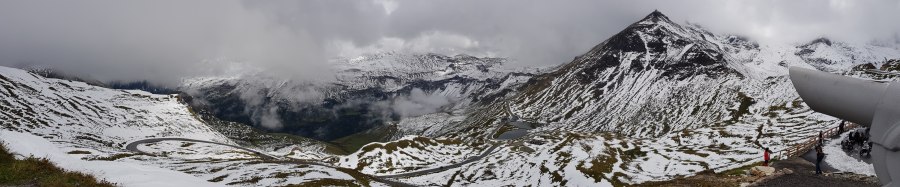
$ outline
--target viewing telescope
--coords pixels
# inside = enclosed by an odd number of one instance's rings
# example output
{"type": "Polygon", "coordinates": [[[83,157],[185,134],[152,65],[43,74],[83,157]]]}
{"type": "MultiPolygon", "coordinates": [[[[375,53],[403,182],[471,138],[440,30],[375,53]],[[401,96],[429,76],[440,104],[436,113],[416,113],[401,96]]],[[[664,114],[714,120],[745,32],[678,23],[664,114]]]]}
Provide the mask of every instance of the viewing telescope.
{"type": "Polygon", "coordinates": [[[791,80],[797,92],[803,100],[812,110],[862,125],[870,128],[870,140],[873,144],[871,153],[874,167],[880,183],[885,186],[900,186],[900,82],[883,82],[854,78],[813,70],[795,67],[790,67],[789,72],[791,80]]]}

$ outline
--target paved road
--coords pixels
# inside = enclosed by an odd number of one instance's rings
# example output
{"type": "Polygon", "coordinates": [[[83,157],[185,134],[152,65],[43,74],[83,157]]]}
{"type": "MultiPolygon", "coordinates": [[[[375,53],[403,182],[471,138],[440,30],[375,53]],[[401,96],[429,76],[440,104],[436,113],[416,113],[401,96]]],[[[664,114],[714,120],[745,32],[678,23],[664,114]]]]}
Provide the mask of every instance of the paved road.
{"type": "Polygon", "coordinates": [[[176,141],[195,142],[213,144],[226,146],[234,148],[239,149],[253,153],[261,158],[265,160],[274,160],[275,158],[269,155],[251,149],[233,145],[221,143],[202,140],[189,139],[185,138],[152,138],[150,139],[145,139],[132,142],[126,145],[125,149],[134,152],[152,155],[152,154],[137,149],[137,146],[141,144],[154,143],[162,141],[176,141]]]}
{"type": "MultiPolygon", "coordinates": [[[[126,145],[125,149],[134,152],[146,154],[150,154],[138,149],[137,146],[141,144],[154,143],[162,141],[176,141],[193,142],[206,143],[226,146],[247,151],[255,154],[264,160],[267,160],[272,163],[285,164],[293,164],[314,165],[326,167],[346,172],[349,169],[334,166],[329,164],[317,161],[292,159],[282,159],[280,160],[274,157],[255,150],[239,146],[209,141],[184,138],[152,138],[150,139],[145,139],[132,142],[126,145]]],[[[411,177],[423,175],[445,171],[451,169],[460,167],[463,165],[478,161],[483,159],[494,152],[493,151],[502,144],[500,143],[495,143],[490,147],[479,155],[458,163],[448,165],[435,168],[422,170],[399,174],[377,176],[360,173],[375,181],[387,184],[393,186],[416,186],[414,185],[391,180],[391,178],[396,178],[411,177]]]]}
{"type": "Polygon", "coordinates": [[[415,171],[406,173],[389,175],[381,175],[377,177],[392,178],[411,177],[440,172],[459,167],[466,164],[481,160],[493,152],[493,150],[500,146],[502,144],[497,143],[481,153],[480,155],[473,157],[462,162],[430,169],[415,171]]]}

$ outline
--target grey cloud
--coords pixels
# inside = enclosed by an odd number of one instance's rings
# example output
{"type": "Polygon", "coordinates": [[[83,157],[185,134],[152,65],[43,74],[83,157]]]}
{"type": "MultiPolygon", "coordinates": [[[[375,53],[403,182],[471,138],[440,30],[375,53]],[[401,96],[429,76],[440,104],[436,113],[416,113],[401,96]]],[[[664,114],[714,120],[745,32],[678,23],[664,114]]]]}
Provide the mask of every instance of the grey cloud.
{"type": "Polygon", "coordinates": [[[258,67],[289,77],[316,77],[319,72],[326,72],[325,57],[316,36],[306,30],[297,30],[274,21],[264,13],[248,8],[240,2],[232,0],[212,1],[116,1],[112,0],[60,1],[0,1],[0,49],[0,64],[11,66],[20,65],[47,65],[73,74],[88,75],[103,81],[118,80],[153,80],[158,82],[173,83],[186,76],[222,72],[226,64],[208,60],[224,57],[253,64],[258,67]]]}
{"type": "Polygon", "coordinates": [[[222,58],[245,63],[283,77],[302,79],[320,79],[329,75],[326,60],[336,55],[350,55],[379,50],[406,50],[418,52],[465,53],[476,55],[510,57],[516,59],[514,66],[554,65],[567,62],[655,9],[659,9],[677,22],[691,21],[718,33],[733,33],[766,42],[804,42],[819,37],[832,37],[839,40],[860,41],[897,37],[900,26],[900,2],[892,0],[873,0],[723,1],[713,0],[671,1],[663,0],[609,1],[576,0],[570,1],[485,1],[475,0],[429,1],[382,0],[370,1],[240,1],[236,0],[162,1],[126,1],[98,0],[78,1],[12,0],[0,2],[0,65],[46,65],[72,73],[92,76],[101,80],[151,80],[159,82],[176,82],[181,78],[203,74],[222,74],[228,71],[227,64],[214,59],[222,58]]]}
{"type": "Polygon", "coordinates": [[[413,117],[437,112],[441,110],[441,107],[448,105],[455,101],[451,98],[442,95],[431,93],[427,93],[420,89],[414,87],[408,96],[400,96],[394,99],[391,106],[394,112],[398,114],[402,117],[413,117]]]}
{"type": "Polygon", "coordinates": [[[736,34],[767,42],[806,42],[818,37],[833,37],[840,40],[863,41],[893,36],[900,28],[899,16],[894,13],[900,11],[900,6],[897,1],[883,0],[860,1],[842,0],[820,1],[809,0],[793,1],[720,1],[706,0],[684,1],[481,1],[464,1],[401,1],[397,11],[392,14],[388,34],[411,37],[422,31],[435,30],[468,36],[482,44],[485,49],[494,50],[501,56],[507,56],[517,59],[520,65],[543,65],[564,63],[594,46],[655,9],[660,10],[674,20],[683,23],[687,21],[702,25],[715,32],[736,34]]]}
{"type": "Polygon", "coordinates": [[[272,107],[263,112],[258,117],[253,119],[258,119],[260,120],[256,123],[268,129],[275,130],[279,130],[284,126],[281,122],[280,116],[278,113],[279,108],[277,107],[272,107]]]}

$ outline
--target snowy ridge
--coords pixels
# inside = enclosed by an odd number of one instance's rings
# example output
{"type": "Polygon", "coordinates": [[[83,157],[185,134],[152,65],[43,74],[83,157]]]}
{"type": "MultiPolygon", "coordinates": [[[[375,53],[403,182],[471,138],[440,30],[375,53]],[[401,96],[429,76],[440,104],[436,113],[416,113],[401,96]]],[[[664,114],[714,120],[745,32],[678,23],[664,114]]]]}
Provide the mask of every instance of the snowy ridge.
{"type": "MultiPolygon", "coordinates": [[[[355,182],[354,177],[331,168],[318,166],[300,166],[261,162],[257,156],[245,151],[217,145],[183,142],[164,142],[142,145],[137,148],[155,155],[135,154],[125,150],[125,144],[138,140],[157,137],[181,137],[231,144],[235,143],[214,130],[195,117],[176,95],[157,95],[139,91],[109,89],[66,80],[44,78],[18,69],[0,67],[0,139],[14,152],[24,156],[32,155],[47,158],[66,169],[87,172],[125,186],[199,185],[218,186],[227,184],[261,186],[296,184],[325,179],[355,182]]],[[[268,154],[285,157],[286,152],[275,151],[268,154]]]]}
{"type": "Polygon", "coordinates": [[[102,147],[116,147],[137,139],[162,136],[177,137],[191,137],[197,139],[224,142],[229,141],[193,117],[186,106],[180,103],[175,95],[156,95],[141,91],[121,90],[113,90],[65,80],[43,78],[19,69],[0,67],[0,84],[3,88],[0,109],[0,117],[3,123],[3,128],[18,131],[29,132],[53,139],[70,140],[81,146],[102,147]]]}
{"type": "Polygon", "coordinates": [[[870,63],[881,64],[887,59],[900,58],[900,49],[868,44],[852,44],[837,42],[819,42],[798,46],[772,45],[760,45],[741,37],[716,35],[696,25],[683,26],[673,23],[660,13],[655,12],[553,72],[536,77],[508,104],[512,115],[548,124],[545,129],[567,130],[583,132],[610,131],[640,137],[655,137],[682,130],[699,128],[714,124],[730,124],[740,121],[744,116],[766,112],[766,107],[779,105],[799,99],[787,78],[787,67],[795,66],[842,72],[857,64],[870,63]]]}
{"type": "Polygon", "coordinates": [[[694,26],[683,27],[673,23],[664,16],[656,12],[639,21],[558,70],[539,77],[535,84],[529,84],[524,94],[518,95],[510,108],[517,116],[560,125],[549,128],[577,131],[615,131],[628,135],[643,137],[653,137],[684,129],[696,128],[700,125],[735,120],[728,110],[740,104],[742,79],[746,70],[739,64],[730,62],[731,57],[720,49],[742,47],[721,44],[714,35],[694,26]]]}

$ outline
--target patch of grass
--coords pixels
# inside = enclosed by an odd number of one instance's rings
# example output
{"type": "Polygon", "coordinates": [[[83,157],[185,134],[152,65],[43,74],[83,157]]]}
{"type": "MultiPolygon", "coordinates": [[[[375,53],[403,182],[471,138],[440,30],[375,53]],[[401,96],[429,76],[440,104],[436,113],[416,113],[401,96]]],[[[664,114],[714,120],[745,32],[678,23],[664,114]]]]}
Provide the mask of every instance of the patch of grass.
{"type": "Polygon", "coordinates": [[[360,185],[356,184],[353,180],[349,180],[333,179],[327,178],[325,179],[319,179],[311,181],[298,184],[288,185],[285,187],[312,187],[333,186],[341,186],[360,187],[360,185]]]}
{"type": "Polygon", "coordinates": [[[679,150],[687,154],[689,154],[696,155],[702,157],[706,157],[710,155],[706,153],[701,153],[699,152],[695,149],[681,149],[679,150]]]}
{"type": "Polygon", "coordinates": [[[756,102],[753,98],[748,96],[742,92],[738,92],[738,94],[737,98],[738,98],[740,102],[737,110],[731,110],[732,112],[732,118],[728,121],[732,123],[736,123],[742,116],[747,114],[750,112],[749,109],[750,106],[756,103],[756,102]]]}
{"type": "Polygon", "coordinates": [[[337,139],[331,142],[337,145],[344,153],[351,153],[355,152],[364,146],[372,142],[376,142],[387,141],[383,138],[386,137],[391,133],[388,129],[383,128],[379,128],[364,132],[355,134],[337,139]]]}
{"type": "Polygon", "coordinates": [[[640,157],[646,156],[647,151],[642,151],[641,152],[640,147],[635,146],[633,149],[630,149],[623,152],[623,158],[632,159],[634,159],[640,157]]]}
{"type": "Polygon", "coordinates": [[[336,169],[347,174],[354,178],[356,181],[366,186],[370,185],[372,180],[371,176],[362,173],[357,170],[350,169],[346,168],[338,168],[336,169]]]}
{"type": "Polygon", "coordinates": [[[72,151],[66,153],[68,154],[91,154],[91,152],[82,150],[74,150],[72,151]]]}
{"type": "Polygon", "coordinates": [[[117,154],[106,157],[100,157],[93,159],[96,160],[101,160],[112,161],[117,160],[123,158],[139,155],[140,154],[126,153],[119,153],[121,154],[117,154]]]}
{"type": "Polygon", "coordinates": [[[258,182],[264,178],[260,177],[252,177],[252,178],[245,180],[241,181],[237,181],[226,184],[227,185],[247,184],[254,184],[258,182]]]}
{"type": "Polygon", "coordinates": [[[616,178],[611,179],[607,178],[604,174],[612,173],[613,169],[613,165],[617,162],[616,158],[618,154],[615,150],[611,149],[604,151],[607,155],[603,155],[596,157],[590,161],[591,167],[586,167],[583,161],[575,168],[589,177],[593,178],[597,182],[607,180],[615,186],[623,186],[624,184],[616,178]]]}
{"type": "Polygon", "coordinates": [[[196,143],[190,142],[186,142],[181,145],[179,146],[182,147],[188,147],[193,145],[196,143]]]}
{"type": "Polygon", "coordinates": [[[292,175],[289,173],[277,172],[279,173],[276,173],[271,177],[276,178],[286,178],[292,175]]]}
{"type": "Polygon", "coordinates": [[[102,187],[115,185],[109,182],[98,179],[90,175],[84,173],[69,171],[56,167],[53,163],[46,159],[30,157],[20,160],[17,159],[0,143],[0,186],[51,186],[55,187],[58,186],[62,187],[75,186],[98,186],[102,187]]]}
{"type": "Polygon", "coordinates": [[[209,180],[207,181],[211,182],[220,182],[222,181],[230,175],[225,174],[227,175],[225,175],[219,176],[209,180]]]}
{"type": "MultiPolygon", "coordinates": [[[[737,168],[729,170],[724,171],[719,173],[719,175],[731,176],[735,176],[744,174],[746,170],[748,170],[752,168],[753,167],[762,165],[762,162],[755,162],[751,164],[750,164],[737,168]]],[[[770,163],[774,162],[776,160],[771,160],[770,163]]]]}

